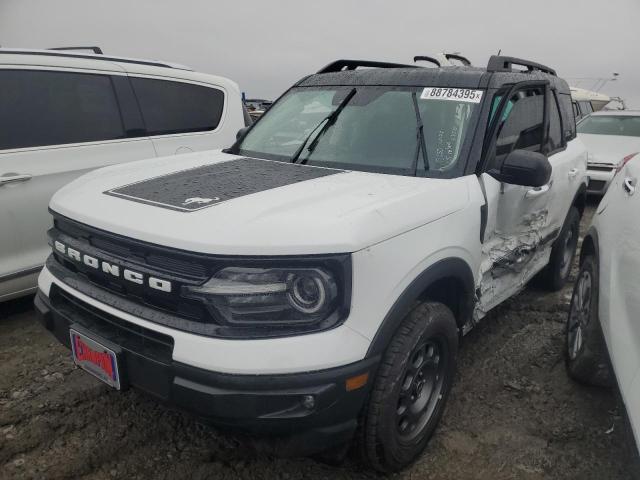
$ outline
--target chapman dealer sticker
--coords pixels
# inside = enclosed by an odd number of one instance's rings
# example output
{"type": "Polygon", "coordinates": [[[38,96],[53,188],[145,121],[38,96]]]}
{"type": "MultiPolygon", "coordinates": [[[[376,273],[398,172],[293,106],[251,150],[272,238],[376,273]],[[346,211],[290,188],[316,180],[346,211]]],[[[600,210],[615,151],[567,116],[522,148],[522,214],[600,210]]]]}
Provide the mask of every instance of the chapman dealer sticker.
{"type": "Polygon", "coordinates": [[[420,98],[424,100],[447,100],[472,103],[479,103],[482,97],[483,91],[470,89],[456,88],[426,87],[423,91],[420,98]]]}

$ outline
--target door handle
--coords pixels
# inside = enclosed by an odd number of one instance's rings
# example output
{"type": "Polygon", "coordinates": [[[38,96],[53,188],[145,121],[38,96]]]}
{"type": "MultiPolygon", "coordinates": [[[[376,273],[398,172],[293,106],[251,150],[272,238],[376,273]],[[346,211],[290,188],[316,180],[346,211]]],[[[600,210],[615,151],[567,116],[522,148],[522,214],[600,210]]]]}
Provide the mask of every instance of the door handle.
{"type": "Polygon", "coordinates": [[[551,187],[553,182],[549,182],[549,183],[543,186],[528,190],[525,195],[526,198],[534,198],[542,195],[546,193],[550,190],[551,187]]]}
{"type": "Polygon", "coordinates": [[[0,176],[0,185],[11,183],[29,181],[33,175],[27,174],[8,173],[0,176]]]}
{"type": "Polygon", "coordinates": [[[579,169],[575,168],[571,168],[568,173],[568,177],[571,179],[575,178],[579,172],[579,169]]]}
{"type": "Polygon", "coordinates": [[[623,187],[629,196],[631,196],[635,193],[637,180],[636,178],[628,177],[626,177],[623,182],[623,187]]]}

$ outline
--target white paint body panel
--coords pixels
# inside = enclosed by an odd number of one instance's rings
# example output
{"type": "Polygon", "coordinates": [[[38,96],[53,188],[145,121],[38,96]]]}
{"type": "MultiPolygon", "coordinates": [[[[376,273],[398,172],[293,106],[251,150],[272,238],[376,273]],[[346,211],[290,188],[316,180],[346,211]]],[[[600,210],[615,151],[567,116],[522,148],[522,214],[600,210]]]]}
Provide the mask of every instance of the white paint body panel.
{"type": "MultiPolygon", "coordinates": [[[[225,91],[225,105],[220,123],[214,131],[47,146],[0,150],[0,176],[12,173],[33,175],[29,181],[0,185],[0,274],[0,301],[31,293],[36,287],[33,269],[42,265],[49,251],[46,239],[46,231],[52,225],[47,206],[54,192],[77,177],[96,168],[169,154],[225,147],[233,143],[237,131],[244,126],[239,88],[235,83],[225,78],[184,70],[120,62],[61,56],[29,55],[16,53],[0,55],[0,69],[21,70],[40,70],[136,76],[191,83],[225,91]]],[[[183,157],[173,157],[173,163],[179,163],[183,157]]]]}
{"type": "MultiPolygon", "coordinates": [[[[127,172],[126,179],[140,166],[143,173],[148,160],[90,174],[59,192],[52,201],[52,209],[80,221],[89,221],[94,226],[155,243],[207,253],[242,254],[290,254],[294,244],[296,253],[353,252],[353,288],[350,316],[342,326],[321,333],[276,339],[252,340],[224,340],[193,335],[157,325],[116,310],[72,289],[52,276],[45,267],[40,277],[39,287],[46,295],[53,282],[89,304],[132,322],[171,336],[175,340],[174,360],[201,368],[228,373],[292,373],[323,369],[355,362],[364,358],[383,317],[406,287],[430,265],[443,258],[458,256],[477,271],[480,261],[480,207],[484,202],[476,177],[469,176],[451,180],[440,180],[349,172],[266,191],[240,198],[192,213],[182,213],[136,203],[102,194],[110,180],[109,172],[127,172]],[[233,226],[220,231],[205,231],[201,229],[219,222],[233,226]],[[92,214],[87,205],[100,204],[101,216],[89,218],[82,216],[92,214]],[[161,218],[172,227],[163,233],[154,227],[161,218]],[[302,199],[294,207],[290,200],[292,196],[302,199]],[[258,235],[255,222],[264,230],[258,235]],[[103,196],[110,203],[101,205],[103,196]],[[248,199],[254,210],[246,208],[248,199]],[[127,223],[127,217],[138,222],[127,223]]],[[[197,162],[217,154],[206,152],[184,156],[197,162]]],[[[219,153],[221,159],[234,158],[219,153]]],[[[163,165],[163,159],[154,161],[163,165]]]]}
{"type": "MultiPolygon", "coordinates": [[[[241,341],[207,338],[173,330],[116,311],[77,292],[70,292],[89,303],[133,322],[172,336],[176,343],[175,360],[202,368],[229,373],[291,373],[329,368],[363,359],[384,317],[404,290],[426,269],[441,259],[454,257],[463,260],[473,273],[475,286],[481,286],[481,266],[485,257],[480,240],[481,208],[485,203],[478,176],[472,175],[451,179],[433,179],[347,171],[246,195],[188,213],[175,211],[104,194],[108,190],[148,178],[151,170],[157,176],[216,162],[232,161],[238,157],[217,151],[184,154],[179,165],[172,157],[145,160],[107,168],[87,174],[57,192],[51,202],[51,209],[80,222],[127,237],[183,250],[218,255],[291,255],[351,253],[353,269],[351,311],[343,326],[321,333],[284,338],[241,341]]],[[[501,197],[499,183],[493,180],[497,184],[489,198],[490,228],[507,227],[500,215],[520,223],[522,214],[537,205],[548,209],[547,200],[525,201],[521,198],[529,189],[524,188],[514,196],[501,197]]],[[[46,293],[52,282],[72,291],[44,269],[40,279],[40,288],[46,293]]],[[[523,286],[512,282],[496,286],[498,298],[505,298],[523,286]]],[[[564,208],[564,199],[553,203],[564,208]]]]}
{"type": "Polygon", "coordinates": [[[616,175],[600,205],[592,227],[597,231],[599,264],[599,317],[616,378],[636,436],[636,442],[640,446],[640,361],[640,296],[638,292],[640,268],[640,193],[629,195],[622,185],[625,179],[640,180],[640,164],[632,160],[616,175]]]}
{"type": "Polygon", "coordinates": [[[465,207],[468,202],[468,178],[444,180],[358,172],[344,172],[243,196],[189,213],[174,211],[103,194],[107,190],[148,178],[150,169],[157,176],[212,163],[228,161],[239,158],[219,151],[210,151],[181,155],[179,164],[173,157],[136,162],[117,168],[108,168],[81,178],[57,192],[50,204],[54,211],[78,221],[114,233],[152,243],[190,251],[224,255],[287,255],[354,252],[446,216],[465,207]]]}

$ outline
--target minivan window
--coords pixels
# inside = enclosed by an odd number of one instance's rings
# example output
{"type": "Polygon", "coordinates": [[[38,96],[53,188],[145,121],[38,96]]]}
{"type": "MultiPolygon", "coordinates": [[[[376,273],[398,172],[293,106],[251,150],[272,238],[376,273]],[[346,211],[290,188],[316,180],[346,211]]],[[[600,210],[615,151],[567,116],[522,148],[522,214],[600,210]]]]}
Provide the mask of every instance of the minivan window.
{"type": "Polygon", "coordinates": [[[0,149],[9,149],[67,144],[123,138],[125,134],[123,124],[110,77],[106,75],[33,70],[8,70],[0,69],[0,149]]]}
{"type": "Polygon", "coordinates": [[[580,104],[581,110],[584,116],[585,115],[593,112],[593,109],[591,103],[587,101],[581,101],[580,104]]]}
{"type": "Polygon", "coordinates": [[[271,107],[246,135],[237,148],[240,154],[289,162],[298,154],[298,162],[314,165],[405,175],[432,176],[455,176],[464,166],[464,148],[477,119],[479,103],[454,99],[438,99],[422,98],[423,87],[360,86],[352,87],[306,87],[293,89],[271,107]],[[334,123],[325,126],[328,116],[346,101],[334,123]],[[424,157],[421,134],[427,154],[426,162],[424,157]]]}
{"type": "Polygon", "coordinates": [[[134,77],[131,80],[140,106],[148,135],[156,135],[208,131],[213,130],[219,125],[222,115],[224,103],[224,94],[220,89],[180,82],[134,77]]]}

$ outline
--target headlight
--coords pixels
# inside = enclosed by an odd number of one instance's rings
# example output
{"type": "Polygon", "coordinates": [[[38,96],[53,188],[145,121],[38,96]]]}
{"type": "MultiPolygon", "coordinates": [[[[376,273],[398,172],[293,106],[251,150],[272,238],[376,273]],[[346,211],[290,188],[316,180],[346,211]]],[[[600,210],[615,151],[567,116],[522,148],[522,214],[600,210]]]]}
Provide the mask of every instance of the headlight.
{"type": "Polygon", "coordinates": [[[323,323],[331,324],[336,322],[338,316],[336,312],[340,305],[339,282],[330,270],[323,268],[267,268],[227,267],[219,271],[208,281],[202,285],[185,287],[184,295],[204,301],[214,317],[219,319],[222,324],[239,326],[244,325],[282,326],[295,324],[300,325],[323,323]]]}

